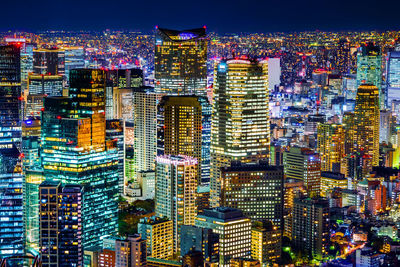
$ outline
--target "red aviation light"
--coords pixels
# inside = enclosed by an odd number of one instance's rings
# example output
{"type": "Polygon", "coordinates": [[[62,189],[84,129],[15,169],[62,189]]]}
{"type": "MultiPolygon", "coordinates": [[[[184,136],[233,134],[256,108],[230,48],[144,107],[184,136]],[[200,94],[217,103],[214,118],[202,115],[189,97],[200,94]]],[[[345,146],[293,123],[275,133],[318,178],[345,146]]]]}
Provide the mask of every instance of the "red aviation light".
{"type": "Polygon", "coordinates": [[[57,117],[57,119],[61,120],[59,119],[63,118],[59,115],[57,117]]]}

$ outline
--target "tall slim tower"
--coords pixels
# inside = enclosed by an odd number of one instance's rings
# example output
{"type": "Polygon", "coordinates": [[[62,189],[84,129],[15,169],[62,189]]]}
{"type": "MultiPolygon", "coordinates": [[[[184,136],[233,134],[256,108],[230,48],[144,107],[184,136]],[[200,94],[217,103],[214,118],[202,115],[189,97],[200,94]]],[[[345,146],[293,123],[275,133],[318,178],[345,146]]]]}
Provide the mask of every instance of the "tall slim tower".
{"type": "Polygon", "coordinates": [[[370,158],[370,162],[365,172],[372,170],[372,166],[379,166],[379,122],[380,118],[379,97],[379,89],[375,85],[367,84],[363,84],[358,88],[356,100],[355,113],[355,125],[354,123],[355,131],[355,150],[362,153],[365,157],[370,158]]]}
{"type": "Polygon", "coordinates": [[[387,108],[391,110],[391,105],[393,100],[400,100],[400,51],[395,50],[389,53],[387,64],[386,74],[387,100],[387,108]]]}
{"type": "Polygon", "coordinates": [[[194,225],[194,220],[197,213],[196,206],[197,178],[198,162],[195,158],[189,157],[166,155],[168,156],[158,156],[156,160],[157,164],[156,169],[155,205],[156,217],[166,217],[173,221],[174,245],[174,252],[179,254],[180,244],[180,230],[182,225],[194,225]]]}
{"type": "Polygon", "coordinates": [[[16,45],[8,45],[6,46],[0,46],[0,230],[0,258],[12,255],[23,255],[24,249],[23,200],[22,188],[23,189],[21,142],[22,99],[21,92],[20,46],[16,45]]]}
{"type": "Polygon", "coordinates": [[[213,104],[213,111],[211,135],[211,205],[214,207],[219,205],[221,186],[220,167],[230,167],[232,161],[238,161],[247,162],[256,161],[260,159],[268,159],[270,142],[270,125],[268,104],[269,100],[268,79],[268,67],[266,61],[262,61],[239,59],[233,59],[220,62],[215,70],[213,104]]]}
{"type": "Polygon", "coordinates": [[[157,92],[182,95],[185,94],[193,94],[206,96],[207,60],[207,40],[205,27],[203,28],[179,31],[166,29],[157,27],[155,41],[155,88],[157,92]]]}
{"type": "Polygon", "coordinates": [[[383,109],[385,102],[385,95],[382,91],[382,69],[381,67],[382,63],[382,59],[381,48],[378,46],[376,46],[372,43],[368,43],[367,45],[360,47],[357,56],[357,88],[363,84],[371,84],[378,87],[380,108],[383,109]]]}
{"type": "Polygon", "coordinates": [[[341,39],[338,44],[337,53],[337,68],[339,73],[342,74],[348,74],[350,69],[350,45],[349,41],[345,39],[341,39]]]}
{"type": "Polygon", "coordinates": [[[79,69],[70,71],[70,97],[46,97],[42,119],[42,151],[41,156],[46,180],[58,180],[65,184],[78,184],[83,186],[82,216],[84,219],[82,225],[82,241],[83,247],[97,246],[101,244],[101,237],[108,235],[115,235],[117,231],[117,216],[118,208],[117,204],[118,192],[118,155],[115,141],[106,139],[105,104],[105,88],[106,78],[104,70],[79,69]]]}
{"type": "Polygon", "coordinates": [[[340,124],[334,124],[324,123],[318,125],[318,135],[317,139],[318,147],[318,151],[320,155],[321,161],[321,171],[327,171],[340,172],[340,165],[341,161],[345,154],[345,134],[343,126],[340,124]]]}

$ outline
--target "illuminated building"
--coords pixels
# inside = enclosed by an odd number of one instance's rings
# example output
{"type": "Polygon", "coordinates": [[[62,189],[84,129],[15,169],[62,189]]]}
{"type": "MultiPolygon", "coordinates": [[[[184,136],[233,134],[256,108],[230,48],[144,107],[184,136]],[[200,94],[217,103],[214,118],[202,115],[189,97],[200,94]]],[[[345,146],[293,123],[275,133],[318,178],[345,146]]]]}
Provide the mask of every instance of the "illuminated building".
{"type": "Polygon", "coordinates": [[[44,181],[39,187],[40,215],[39,214],[40,236],[40,253],[43,266],[49,267],[55,264],[58,266],[82,266],[83,259],[82,236],[82,187],[78,185],[63,185],[59,182],[53,181],[44,181]]]}
{"type": "Polygon", "coordinates": [[[329,205],[328,200],[320,198],[318,199],[302,198],[304,199],[296,199],[294,203],[293,220],[293,224],[292,241],[294,246],[299,249],[304,251],[313,258],[320,260],[326,255],[326,247],[329,241],[329,205]]]}
{"type": "Polygon", "coordinates": [[[22,255],[24,251],[24,235],[23,212],[23,180],[21,163],[21,126],[22,104],[21,90],[20,47],[17,45],[8,45],[6,46],[0,46],[0,127],[0,198],[1,201],[0,206],[0,257],[15,255],[22,255]]]}
{"type": "Polygon", "coordinates": [[[119,194],[123,194],[124,192],[124,187],[126,183],[125,179],[124,170],[124,166],[125,162],[124,161],[125,157],[124,134],[123,121],[119,120],[106,120],[106,139],[116,142],[118,150],[118,182],[119,194]]]}
{"type": "Polygon", "coordinates": [[[295,179],[302,180],[309,196],[319,196],[320,192],[320,182],[321,163],[320,159],[319,154],[307,148],[291,147],[289,151],[284,151],[284,171],[287,179],[295,179]]]}
{"type": "Polygon", "coordinates": [[[359,152],[363,151],[364,156],[371,159],[371,160],[363,174],[367,174],[372,168],[372,166],[378,166],[379,162],[379,121],[380,117],[379,100],[379,92],[377,87],[373,85],[361,85],[358,89],[357,94],[355,112],[354,136],[355,138],[355,150],[359,152]]]}
{"type": "Polygon", "coordinates": [[[195,226],[208,229],[212,229],[213,233],[219,234],[219,266],[224,267],[229,267],[231,258],[248,257],[251,255],[251,220],[243,215],[241,211],[236,209],[225,207],[219,207],[212,209],[205,209],[203,213],[196,215],[195,226]]]}
{"type": "Polygon", "coordinates": [[[28,87],[29,95],[38,95],[59,96],[63,96],[63,79],[64,79],[62,75],[42,75],[30,74],[28,77],[28,87]]]}
{"type": "MultiPolygon", "coordinates": [[[[164,96],[162,99],[158,108],[158,124],[157,143],[158,155],[186,155],[197,159],[201,164],[202,148],[202,107],[196,96],[164,96]]],[[[197,172],[198,176],[198,183],[200,183],[201,165],[199,163],[197,172]]]]}
{"type": "Polygon", "coordinates": [[[133,119],[133,93],[132,89],[125,89],[115,88],[113,92],[113,104],[114,104],[113,108],[114,116],[112,116],[116,119],[131,120],[133,119]]]}
{"type": "Polygon", "coordinates": [[[210,193],[210,189],[208,185],[199,185],[197,188],[197,195],[196,200],[197,212],[199,213],[203,212],[203,210],[210,207],[209,203],[210,193]]]}
{"type": "Polygon", "coordinates": [[[215,233],[210,229],[197,227],[198,226],[183,225],[181,231],[181,238],[180,247],[181,255],[184,256],[194,251],[201,252],[203,262],[218,263],[219,259],[219,235],[215,233]]]}
{"type": "Polygon", "coordinates": [[[44,95],[32,95],[28,94],[25,106],[25,111],[24,109],[25,114],[24,118],[27,120],[33,120],[39,123],[39,127],[40,126],[41,116],[41,112],[43,108],[43,103],[46,96],[44,95]]]}
{"type": "Polygon", "coordinates": [[[230,260],[230,266],[233,267],[261,267],[260,261],[255,259],[245,258],[236,258],[230,260]]]}
{"type": "Polygon", "coordinates": [[[128,237],[125,239],[116,239],[116,267],[137,267],[146,266],[147,262],[146,245],[146,240],[142,239],[140,235],[133,235],[128,237]]]}
{"type": "Polygon", "coordinates": [[[379,139],[379,143],[381,143],[385,142],[387,145],[390,141],[392,135],[394,131],[394,125],[396,125],[396,117],[388,110],[381,110],[380,113],[380,122],[379,139]]]}
{"type": "Polygon", "coordinates": [[[171,94],[185,95],[192,94],[206,96],[207,67],[206,65],[207,59],[207,45],[206,28],[201,28],[181,31],[165,29],[157,27],[155,39],[155,88],[157,92],[171,94]]]}
{"type": "Polygon", "coordinates": [[[241,210],[245,216],[253,220],[271,220],[279,229],[281,228],[283,212],[283,168],[273,166],[269,166],[265,163],[253,164],[248,164],[232,163],[232,167],[225,167],[221,169],[221,198],[220,206],[229,207],[241,210]]]}
{"type": "Polygon", "coordinates": [[[350,70],[350,45],[349,41],[345,39],[341,39],[338,44],[337,51],[337,57],[336,61],[337,69],[340,74],[348,74],[350,70]]]}
{"type": "Polygon", "coordinates": [[[293,215],[294,201],[295,199],[306,195],[307,194],[306,189],[305,189],[303,180],[291,179],[285,179],[284,184],[284,211],[283,216],[284,222],[283,235],[287,237],[291,238],[292,230],[293,215]]]}
{"type": "MultiPolygon", "coordinates": [[[[392,101],[395,100],[400,100],[400,51],[395,50],[389,53],[388,57],[386,73],[386,82],[387,104],[387,108],[391,109],[392,105],[392,101]]],[[[396,114],[396,115],[400,115],[400,114],[396,114]]]]}
{"type": "Polygon", "coordinates": [[[280,77],[281,77],[281,73],[280,58],[268,58],[268,83],[270,92],[275,90],[275,87],[279,86],[281,82],[280,77]]]}
{"type": "Polygon", "coordinates": [[[385,103],[385,94],[381,91],[382,85],[382,69],[381,71],[382,61],[381,49],[379,46],[375,46],[373,43],[369,43],[366,45],[360,47],[357,56],[357,89],[363,84],[368,84],[376,86],[378,91],[378,98],[380,106],[383,110],[385,103]]]}
{"type": "Polygon", "coordinates": [[[173,247],[174,243],[173,234],[173,222],[167,218],[152,217],[150,218],[144,218],[140,219],[138,226],[138,233],[141,234],[142,238],[146,240],[147,244],[147,254],[153,258],[162,259],[172,259],[173,255],[173,247]]]}
{"type": "Polygon", "coordinates": [[[322,171],[321,174],[321,196],[323,197],[327,197],[330,192],[335,188],[339,188],[346,189],[348,188],[348,181],[345,177],[345,175],[340,173],[327,171],[322,171]]]}
{"type": "Polygon", "coordinates": [[[64,50],[58,49],[34,49],[33,52],[33,71],[35,74],[52,75],[65,75],[65,54],[64,50]]]}
{"type": "Polygon", "coordinates": [[[142,199],[154,199],[155,195],[155,172],[153,171],[142,171],[137,173],[137,182],[140,186],[142,190],[142,199]]]}
{"type": "Polygon", "coordinates": [[[307,118],[307,120],[305,124],[305,131],[304,129],[305,134],[313,134],[317,133],[318,127],[318,125],[325,122],[325,115],[319,114],[310,114],[307,118]]]}
{"type": "Polygon", "coordinates": [[[83,47],[64,47],[63,50],[64,50],[65,58],[65,75],[68,82],[69,80],[69,74],[72,69],[81,69],[85,67],[85,52],[83,47]]]}
{"type": "Polygon", "coordinates": [[[260,159],[268,159],[270,141],[269,112],[268,67],[265,61],[237,60],[231,60],[223,61],[216,66],[214,79],[213,98],[212,120],[211,137],[211,206],[214,207],[219,205],[220,188],[220,167],[230,167],[231,161],[238,161],[247,162],[256,161],[260,159]]]}
{"type": "Polygon", "coordinates": [[[134,135],[135,167],[135,172],[155,170],[155,158],[157,154],[157,106],[161,100],[162,94],[155,93],[151,88],[145,88],[142,90],[138,90],[134,92],[134,135]]]}
{"type": "Polygon", "coordinates": [[[352,112],[344,112],[343,117],[342,124],[344,129],[345,139],[345,148],[344,152],[346,156],[354,152],[355,146],[354,141],[355,143],[355,136],[354,132],[355,128],[355,114],[352,112]]]}
{"type": "Polygon", "coordinates": [[[157,217],[166,217],[173,221],[174,243],[174,252],[179,253],[180,230],[182,225],[194,225],[194,219],[197,212],[196,205],[197,179],[198,161],[194,158],[187,156],[178,156],[167,155],[163,156],[157,156],[156,161],[155,211],[157,217]]]}
{"type": "Polygon", "coordinates": [[[99,246],[103,236],[117,234],[117,214],[118,208],[117,204],[118,192],[118,155],[115,142],[111,140],[106,140],[105,101],[104,97],[105,85],[105,74],[103,70],[78,69],[70,71],[70,97],[49,97],[45,99],[44,108],[42,115],[42,162],[46,180],[58,180],[66,184],[78,184],[83,186],[82,214],[85,219],[82,225],[82,241],[84,247],[99,246]]]}
{"type": "Polygon", "coordinates": [[[332,171],[339,172],[342,158],[345,154],[345,134],[343,125],[338,124],[334,124],[322,123],[318,125],[317,150],[320,156],[321,162],[321,171],[332,171]]]}
{"type": "Polygon", "coordinates": [[[273,263],[279,260],[281,256],[281,245],[282,231],[270,221],[265,221],[263,222],[255,222],[252,228],[251,254],[252,258],[258,260],[262,263],[273,263]]]}

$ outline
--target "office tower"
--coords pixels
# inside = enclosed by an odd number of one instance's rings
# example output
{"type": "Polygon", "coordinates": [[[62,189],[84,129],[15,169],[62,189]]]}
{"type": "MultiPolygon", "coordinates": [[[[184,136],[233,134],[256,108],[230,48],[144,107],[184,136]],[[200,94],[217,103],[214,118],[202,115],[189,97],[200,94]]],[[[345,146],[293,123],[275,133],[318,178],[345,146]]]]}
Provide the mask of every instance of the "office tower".
{"type": "Polygon", "coordinates": [[[44,95],[28,95],[26,100],[24,114],[25,112],[24,119],[39,123],[39,127],[40,126],[41,118],[41,114],[43,107],[44,98],[47,97],[44,95]]]}
{"type": "Polygon", "coordinates": [[[379,143],[383,143],[384,141],[387,145],[389,143],[394,132],[395,132],[396,118],[389,110],[382,110],[384,111],[380,111],[380,122],[379,139],[379,143]]]}
{"type": "Polygon", "coordinates": [[[122,69],[116,70],[117,74],[116,80],[118,88],[139,88],[143,86],[143,72],[141,69],[137,69],[131,68],[133,69],[122,69]]]}
{"type": "MultiPolygon", "coordinates": [[[[135,181],[135,155],[133,147],[129,146],[126,145],[125,152],[125,173],[124,171],[126,181],[135,181]]],[[[139,171],[137,175],[139,175],[140,172],[139,171]]]]}
{"type": "Polygon", "coordinates": [[[197,190],[196,204],[197,208],[197,212],[199,213],[203,212],[204,209],[209,208],[210,208],[209,197],[210,199],[210,187],[207,185],[198,185],[197,190]]]}
{"type": "Polygon", "coordinates": [[[382,90],[382,68],[381,70],[382,62],[382,58],[381,49],[379,46],[375,46],[372,42],[367,44],[368,45],[362,46],[358,49],[357,60],[357,89],[363,84],[368,84],[376,86],[379,93],[378,98],[379,103],[381,109],[384,109],[385,99],[385,95],[382,90]]]}
{"type": "Polygon", "coordinates": [[[320,181],[321,163],[319,154],[307,148],[291,147],[289,151],[285,151],[284,156],[284,172],[287,179],[295,179],[302,180],[309,196],[319,196],[320,192],[320,181]]]}
{"type": "Polygon", "coordinates": [[[85,52],[83,47],[64,47],[63,50],[64,50],[65,58],[65,75],[68,82],[69,80],[69,75],[71,70],[74,69],[81,69],[85,67],[85,52]]]}
{"type": "Polygon", "coordinates": [[[54,265],[61,266],[82,266],[83,260],[82,235],[82,206],[82,187],[78,185],[63,185],[59,182],[55,181],[44,181],[39,187],[40,214],[39,218],[40,232],[40,253],[42,261],[42,265],[50,267],[54,265]]]}
{"type": "Polygon", "coordinates": [[[218,207],[211,209],[205,209],[203,213],[197,215],[195,221],[195,226],[208,229],[212,229],[213,233],[219,234],[219,266],[224,267],[229,267],[231,258],[248,257],[251,255],[251,220],[243,215],[241,211],[236,209],[225,207],[218,207]]]}
{"type": "Polygon", "coordinates": [[[183,261],[182,259],[183,266],[190,267],[200,266],[204,266],[204,262],[202,253],[199,251],[190,251],[184,256],[183,257],[183,261]]]}
{"type": "Polygon", "coordinates": [[[83,193],[82,214],[85,219],[82,225],[82,240],[84,248],[100,245],[102,236],[115,235],[117,231],[118,165],[118,154],[115,141],[106,140],[106,125],[104,107],[105,74],[103,70],[78,69],[70,71],[70,97],[49,97],[45,99],[44,110],[42,116],[42,148],[41,152],[44,174],[47,180],[59,180],[66,184],[79,184],[83,186],[83,193]]]}
{"type": "Polygon", "coordinates": [[[116,142],[118,151],[118,182],[119,194],[123,195],[125,185],[127,182],[125,179],[124,168],[125,160],[124,162],[125,156],[124,133],[123,121],[119,120],[106,120],[106,139],[116,142]]]}
{"type": "Polygon", "coordinates": [[[274,166],[268,166],[267,163],[251,164],[243,164],[234,162],[231,167],[225,167],[221,169],[221,206],[236,208],[241,210],[245,216],[253,220],[271,220],[279,228],[281,228],[283,212],[283,168],[274,166]]]}
{"type": "Polygon", "coordinates": [[[5,46],[0,46],[0,128],[0,211],[0,247],[0,258],[12,255],[22,255],[24,251],[23,200],[23,196],[22,192],[23,186],[23,180],[21,164],[21,131],[22,109],[21,85],[20,54],[20,47],[17,45],[9,45],[5,46]]]}
{"type": "Polygon", "coordinates": [[[337,70],[339,74],[348,74],[350,70],[350,44],[348,40],[344,39],[340,39],[338,43],[337,52],[337,63],[336,61],[337,66],[337,70]]]}
{"type": "Polygon", "coordinates": [[[354,134],[355,128],[355,114],[352,112],[344,112],[343,116],[342,123],[344,129],[345,139],[345,149],[344,153],[346,156],[354,152],[355,146],[355,132],[354,134]]]}
{"type": "Polygon", "coordinates": [[[143,267],[147,266],[146,241],[142,239],[140,235],[133,235],[128,237],[125,239],[116,239],[116,267],[143,267]]]}
{"type": "Polygon", "coordinates": [[[129,88],[122,89],[118,88],[114,88],[113,93],[113,113],[114,111],[113,118],[115,119],[132,120],[133,118],[133,90],[129,88]]]}
{"type": "Polygon", "coordinates": [[[227,60],[219,63],[215,71],[213,94],[213,110],[211,140],[211,207],[219,206],[220,186],[220,167],[229,167],[231,161],[241,161],[245,162],[256,161],[260,159],[268,159],[270,140],[270,123],[269,116],[268,67],[265,61],[239,60],[227,60]]]}
{"type": "Polygon", "coordinates": [[[305,124],[305,128],[304,133],[309,135],[316,134],[317,132],[318,126],[320,123],[324,123],[326,118],[325,119],[325,115],[319,114],[310,114],[307,118],[307,120],[305,124]]]}
{"type": "Polygon", "coordinates": [[[173,222],[167,218],[152,217],[150,218],[141,218],[138,225],[138,232],[147,243],[147,254],[153,258],[162,259],[172,259],[173,255],[173,246],[174,242],[173,235],[173,222]]]}
{"type": "Polygon", "coordinates": [[[28,77],[28,89],[29,95],[38,95],[59,96],[63,96],[63,79],[64,79],[62,75],[55,75],[39,74],[41,75],[33,74],[29,74],[28,77]]]}
{"type": "Polygon", "coordinates": [[[281,256],[282,236],[282,231],[270,221],[265,221],[261,222],[254,222],[252,229],[251,254],[252,258],[260,261],[261,263],[270,264],[274,263],[279,260],[281,256]]]}
{"type": "Polygon", "coordinates": [[[367,168],[363,173],[364,175],[368,173],[368,171],[372,170],[372,166],[379,166],[379,121],[380,117],[379,100],[379,92],[377,87],[373,85],[361,85],[358,89],[357,94],[355,111],[354,126],[355,148],[356,151],[361,152],[361,150],[366,157],[370,158],[371,162],[367,168]]]}
{"type": "Polygon", "coordinates": [[[207,43],[206,28],[202,28],[180,31],[161,28],[157,27],[155,39],[155,90],[160,93],[184,95],[189,95],[193,94],[205,96],[206,94],[207,68],[206,64],[207,60],[207,43]]]}
{"type": "Polygon", "coordinates": [[[202,228],[195,226],[187,225],[183,225],[181,231],[181,240],[180,245],[181,255],[184,256],[193,252],[201,252],[203,262],[218,263],[219,259],[219,234],[213,233],[212,229],[202,228]]]}
{"type": "Polygon", "coordinates": [[[65,75],[65,54],[64,50],[55,48],[47,49],[42,48],[33,50],[33,73],[37,74],[50,75],[65,75]]]}
{"type": "Polygon", "coordinates": [[[280,85],[281,81],[280,79],[281,73],[280,58],[269,58],[267,59],[268,63],[268,81],[269,89],[270,91],[274,91],[276,87],[277,87],[280,85]]]}
{"type": "Polygon", "coordinates": [[[135,167],[135,172],[155,170],[155,158],[157,154],[157,106],[161,100],[162,94],[155,93],[151,88],[144,88],[141,90],[134,91],[134,135],[135,167]]]}
{"type": "Polygon", "coordinates": [[[292,228],[293,216],[294,200],[297,198],[305,196],[307,193],[305,186],[304,188],[304,183],[302,180],[294,179],[285,179],[284,184],[284,218],[284,222],[283,235],[287,237],[291,238],[292,228]]]}
{"type": "Polygon", "coordinates": [[[386,107],[390,109],[392,106],[392,101],[395,100],[400,100],[400,51],[396,50],[396,51],[389,52],[388,57],[386,73],[386,85],[387,99],[387,103],[386,107]]]}
{"type": "Polygon", "coordinates": [[[304,199],[296,199],[294,203],[293,222],[292,242],[296,248],[304,251],[313,258],[320,260],[326,255],[326,247],[329,241],[329,205],[328,200],[322,198],[318,199],[302,198],[304,199]]]}
{"type": "Polygon", "coordinates": [[[198,165],[198,161],[194,158],[187,156],[179,156],[166,155],[162,156],[157,156],[156,161],[155,211],[157,217],[166,217],[173,221],[174,238],[174,252],[179,253],[180,230],[182,225],[194,225],[194,219],[197,212],[196,205],[197,175],[198,165]]]}
{"type": "Polygon", "coordinates": [[[184,155],[196,158],[200,164],[198,164],[197,179],[199,184],[201,180],[201,161],[202,150],[201,146],[202,142],[202,107],[196,96],[164,96],[162,99],[158,108],[158,112],[157,155],[184,155]]]}
{"type": "Polygon", "coordinates": [[[319,153],[321,161],[321,171],[329,171],[340,172],[340,165],[343,158],[345,154],[345,133],[343,125],[339,124],[326,123],[322,123],[318,125],[317,144],[317,152],[319,153]]]}
{"type": "Polygon", "coordinates": [[[212,106],[209,101],[207,97],[197,97],[200,103],[202,108],[202,126],[201,124],[202,129],[201,140],[201,171],[200,175],[201,179],[201,183],[209,185],[210,181],[210,172],[211,156],[210,152],[211,146],[211,126],[212,110],[212,106]]]}
{"type": "Polygon", "coordinates": [[[321,174],[321,196],[323,197],[327,197],[330,192],[335,188],[339,188],[346,189],[348,188],[348,181],[347,177],[346,179],[344,174],[336,172],[326,171],[322,171],[321,174]]]}
{"type": "Polygon", "coordinates": [[[261,267],[260,261],[255,259],[245,258],[236,258],[230,260],[230,266],[233,267],[261,267]]]}

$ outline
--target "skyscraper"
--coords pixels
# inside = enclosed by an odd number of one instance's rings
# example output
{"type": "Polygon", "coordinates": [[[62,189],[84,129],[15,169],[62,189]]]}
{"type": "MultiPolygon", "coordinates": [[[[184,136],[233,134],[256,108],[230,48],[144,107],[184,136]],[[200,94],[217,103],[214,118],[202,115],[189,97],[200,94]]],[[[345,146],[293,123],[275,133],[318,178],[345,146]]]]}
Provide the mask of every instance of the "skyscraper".
{"type": "Polygon", "coordinates": [[[186,94],[206,95],[207,68],[206,64],[207,60],[207,40],[205,27],[203,28],[179,31],[166,29],[157,27],[155,39],[155,88],[157,92],[182,95],[186,94]]]}
{"type": "Polygon", "coordinates": [[[355,131],[355,150],[359,152],[363,151],[364,156],[371,159],[368,167],[364,174],[373,169],[372,166],[379,166],[379,121],[380,117],[379,98],[379,92],[376,86],[368,84],[364,84],[358,87],[355,110],[355,125],[354,123],[355,131]]]}
{"type": "Polygon", "coordinates": [[[23,186],[22,168],[21,139],[22,104],[21,87],[20,46],[16,44],[14,45],[0,46],[0,167],[0,230],[0,257],[15,255],[22,255],[24,251],[24,235],[23,212],[23,196],[22,192],[23,186]]]}
{"type": "Polygon", "coordinates": [[[382,61],[381,48],[378,46],[376,46],[372,43],[368,43],[368,44],[359,48],[357,56],[357,89],[363,84],[370,84],[378,87],[380,108],[383,109],[385,102],[385,94],[381,91],[382,85],[382,68],[381,70],[382,61]]]}
{"type": "Polygon", "coordinates": [[[47,49],[41,48],[33,50],[33,72],[36,74],[61,75],[65,75],[65,54],[64,50],[55,48],[47,49]]]}
{"type": "Polygon", "coordinates": [[[321,171],[329,171],[340,172],[340,165],[341,161],[345,154],[345,134],[343,126],[340,124],[322,123],[318,125],[317,150],[319,152],[321,161],[321,171]]]}
{"type": "Polygon", "coordinates": [[[221,206],[236,208],[241,210],[245,216],[253,220],[263,221],[268,220],[272,221],[279,228],[281,227],[283,214],[283,168],[274,166],[268,166],[266,163],[262,164],[248,164],[232,163],[232,167],[224,167],[221,171],[221,206]]]}
{"type": "Polygon", "coordinates": [[[161,100],[162,94],[155,93],[152,88],[143,88],[134,92],[134,144],[135,158],[134,157],[135,165],[135,173],[143,171],[155,170],[155,158],[157,154],[157,106],[161,100]]]}
{"type": "Polygon", "coordinates": [[[59,182],[55,181],[44,181],[39,188],[40,212],[40,251],[43,266],[48,267],[55,265],[65,267],[70,266],[82,266],[83,262],[82,233],[82,187],[78,185],[63,185],[59,182]]]}
{"type": "Polygon", "coordinates": [[[253,222],[252,232],[251,253],[252,258],[258,260],[262,263],[268,264],[274,263],[279,260],[281,255],[282,237],[282,231],[270,221],[265,221],[261,222],[253,222]]]}
{"type": "MultiPolygon", "coordinates": [[[[157,143],[158,155],[184,155],[196,158],[199,163],[201,163],[202,150],[201,146],[202,142],[202,107],[196,96],[164,96],[162,99],[158,108],[158,138],[157,143]]],[[[199,184],[201,177],[201,164],[198,164],[197,177],[199,184]]]]}
{"type": "Polygon", "coordinates": [[[348,74],[350,70],[350,44],[348,40],[344,39],[340,39],[338,44],[337,51],[337,61],[336,63],[338,72],[341,74],[348,74]]]}
{"type": "Polygon", "coordinates": [[[391,110],[392,101],[395,100],[400,100],[400,51],[395,50],[389,53],[388,57],[386,73],[386,80],[387,102],[387,108],[391,110]]]}
{"type": "Polygon", "coordinates": [[[28,77],[28,87],[29,95],[39,95],[58,96],[62,96],[63,94],[63,79],[64,79],[62,75],[44,75],[30,74],[28,77]]]}
{"type": "Polygon", "coordinates": [[[146,240],[142,239],[140,235],[132,235],[124,239],[116,239],[116,267],[138,267],[147,266],[147,257],[146,240]]]}
{"type": "Polygon", "coordinates": [[[155,212],[157,217],[166,217],[173,221],[174,243],[174,252],[179,253],[180,230],[182,225],[194,225],[194,220],[196,213],[197,172],[198,168],[198,163],[197,159],[187,156],[177,156],[165,155],[156,157],[156,176],[155,199],[155,212]]]}
{"type": "Polygon", "coordinates": [[[101,244],[101,237],[108,235],[115,235],[117,231],[117,224],[118,170],[118,155],[115,141],[106,139],[105,104],[105,74],[103,70],[80,69],[70,71],[70,98],[58,97],[49,97],[45,99],[42,127],[42,162],[46,179],[51,180],[59,180],[66,184],[78,184],[83,186],[82,215],[85,219],[82,224],[82,242],[84,247],[97,246],[101,244]]]}
{"type": "Polygon", "coordinates": [[[211,140],[211,205],[215,207],[219,205],[219,199],[221,183],[220,168],[230,166],[231,161],[241,161],[245,162],[256,161],[260,159],[268,159],[270,141],[269,114],[268,67],[266,61],[259,61],[243,59],[233,59],[220,62],[215,70],[213,98],[213,115],[212,119],[211,140]]]}

